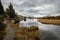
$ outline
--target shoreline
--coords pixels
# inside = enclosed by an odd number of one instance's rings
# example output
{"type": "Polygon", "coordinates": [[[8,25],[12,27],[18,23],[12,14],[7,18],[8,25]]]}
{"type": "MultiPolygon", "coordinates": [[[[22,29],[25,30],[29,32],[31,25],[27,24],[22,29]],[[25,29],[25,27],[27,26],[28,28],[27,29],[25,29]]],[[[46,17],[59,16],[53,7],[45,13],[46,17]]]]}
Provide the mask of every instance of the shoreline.
{"type": "Polygon", "coordinates": [[[60,25],[60,19],[38,19],[38,22],[40,22],[44,24],[51,24],[56,25],[60,25]]]}

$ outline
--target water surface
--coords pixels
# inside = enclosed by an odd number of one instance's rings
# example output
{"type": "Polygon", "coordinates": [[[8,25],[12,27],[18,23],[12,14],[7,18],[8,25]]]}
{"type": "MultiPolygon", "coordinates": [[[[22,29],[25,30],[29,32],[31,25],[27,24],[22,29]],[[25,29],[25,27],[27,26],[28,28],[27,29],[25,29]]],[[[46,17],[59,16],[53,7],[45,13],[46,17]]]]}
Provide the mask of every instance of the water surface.
{"type": "Polygon", "coordinates": [[[34,25],[39,27],[40,32],[41,40],[60,40],[60,26],[56,25],[44,24],[41,23],[36,20],[38,19],[27,19],[27,21],[21,21],[20,24],[21,27],[29,27],[34,25]]]}

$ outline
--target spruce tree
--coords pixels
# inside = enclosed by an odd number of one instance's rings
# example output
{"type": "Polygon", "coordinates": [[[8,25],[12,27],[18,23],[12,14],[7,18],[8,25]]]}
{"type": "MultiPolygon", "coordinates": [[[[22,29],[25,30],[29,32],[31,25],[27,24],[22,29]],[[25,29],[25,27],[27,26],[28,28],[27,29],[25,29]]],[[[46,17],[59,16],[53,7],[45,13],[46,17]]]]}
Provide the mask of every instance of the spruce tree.
{"type": "Polygon", "coordinates": [[[13,8],[13,5],[10,3],[8,10],[8,16],[9,14],[10,18],[14,18],[16,16],[15,11],[13,8]]]}
{"type": "Polygon", "coordinates": [[[0,1],[0,15],[4,14],[4,9],[2,5],[1,0],[0,1]]]}

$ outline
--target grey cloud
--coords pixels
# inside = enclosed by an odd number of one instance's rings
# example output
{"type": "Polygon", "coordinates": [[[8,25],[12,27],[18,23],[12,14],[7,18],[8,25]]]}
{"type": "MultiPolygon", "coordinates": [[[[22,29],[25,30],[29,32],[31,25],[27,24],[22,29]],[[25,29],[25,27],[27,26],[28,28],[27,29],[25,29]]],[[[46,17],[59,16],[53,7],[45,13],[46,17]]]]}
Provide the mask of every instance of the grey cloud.
{"type": "Polygon", "coordinates": [[[32,13],[38,13],[39,11],[40,10],[29,9],[31,10],[27,10],[27,12],[32,13]]]}
{"type": "MultiPolygon", "coordinates": [[[[16,1],[12,0],[14,1],[12,3],[15,9],[16,10],[20,12],[23,12],[23,14],[28,16],[37,15],[51,15],[60,14],[60,0],[14,0],[16,1]],[[36,9],[30,9],[29,8],[33,7],[33,8],[44,5],[48,5],[46,4],[50,5],[51,4],[55,7],[50,8],[37,10],[38,9],[34,10],[36,9]],[[22,1],[25,1],[21,4],[18,4],[22,1]],[[24,10],[27,9],[28,9],[30,10],[24,10]],[[42,13],[41,14],[41,12],[42,12],[42,13]],[[43,12],[44,12],[44,13],[43,14],[43,12]]],[[[2,0],[2,2],[5,7],[6,8],[9,4],[11,1],[9,0],[2,0]]]]}
{"type": "Polygon", "coordinates": [[[59,0],[29,0],[25,1],[22,5],[21,3],[21,7],[25,8],[24,7],[26,8],[29,7],[34,7],[46,4],[56,4],[60,3],[59,0]]]}

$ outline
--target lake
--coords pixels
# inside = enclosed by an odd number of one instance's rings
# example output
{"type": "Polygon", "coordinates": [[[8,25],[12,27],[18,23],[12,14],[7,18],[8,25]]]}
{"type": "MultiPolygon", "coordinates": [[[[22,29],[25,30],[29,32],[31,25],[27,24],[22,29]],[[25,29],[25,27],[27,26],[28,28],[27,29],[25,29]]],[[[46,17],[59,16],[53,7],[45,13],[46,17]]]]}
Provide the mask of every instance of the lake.
{"type": "Polygon", "coordinates": [[[20,26],[23,27],[27,27],[34,26],[34,25],[39,27],[40,32],[41,40],[60,40],[60,26],[58,25],[47,24],[43,24],[37,21],[37,19],[28,19],[28,17],[26,21],[22,20],[20,23],[20,26]]]}

